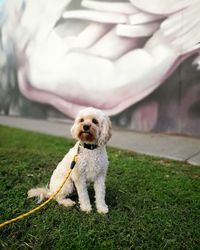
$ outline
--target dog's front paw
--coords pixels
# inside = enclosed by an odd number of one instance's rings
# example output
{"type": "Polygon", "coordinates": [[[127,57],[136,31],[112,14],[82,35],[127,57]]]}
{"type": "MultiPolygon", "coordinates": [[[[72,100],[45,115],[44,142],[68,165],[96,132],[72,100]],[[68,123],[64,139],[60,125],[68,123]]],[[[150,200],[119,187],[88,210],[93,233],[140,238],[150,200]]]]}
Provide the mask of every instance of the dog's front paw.
{"type": "Polygon", "coordinates": [[[92,209],[91,205],[80,205],[80,209],[84,212],[89,213],[93,210],[92,209]]]}
{"type": "Polygon", "coordinates": [[[103,205],[105,206],[97,206],[97,210],[99,214],[100,213],[104,214],[108,213],[109,210],[107,205],[103,205]]]}

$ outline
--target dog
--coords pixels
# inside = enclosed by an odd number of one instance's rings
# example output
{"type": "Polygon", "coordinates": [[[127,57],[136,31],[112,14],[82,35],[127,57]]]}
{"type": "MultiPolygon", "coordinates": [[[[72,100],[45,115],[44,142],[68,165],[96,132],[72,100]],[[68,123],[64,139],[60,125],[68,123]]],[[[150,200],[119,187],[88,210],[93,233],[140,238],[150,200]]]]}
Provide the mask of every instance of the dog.
{"type": "Polygon", "coordinates": [[[108,116],[104,114],[101,110],[90,107],[80,111],[77,116],[71,129],[72,137],[78,141],[69,151],[55,169],[50,179],[49,188],[33,188],[28,191],[28,198],[37,197],[41,203],[44,199],[48,199],[51,195],[57,191],[63,180],[64,176],[69,169],[74,155],[78,154],[78,158],[75,166],[66,182],[59,193],[54,198],[58,203],[67,207],[72,207],[76,203],[67,197],[74,191],[74,187],[77,190],[80,207],[80,209],[88,214],[92,209],[87,189],[87,183],[90,182],[94,183],[96,209],[100,213],[108,213],[108,207],[105,201],[105,182],[108,165],[108,159],[106,149],[106,145],[111,136],[111,128],[112,130],[111,122],[108,116]]]}

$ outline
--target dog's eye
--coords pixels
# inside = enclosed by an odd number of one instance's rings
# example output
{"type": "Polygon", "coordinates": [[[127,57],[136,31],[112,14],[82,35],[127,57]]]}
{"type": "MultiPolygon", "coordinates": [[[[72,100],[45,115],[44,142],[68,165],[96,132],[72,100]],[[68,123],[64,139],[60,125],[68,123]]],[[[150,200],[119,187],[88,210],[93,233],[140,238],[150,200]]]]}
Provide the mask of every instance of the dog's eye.
{"type": "Polygon", "coordinates": [[[98,121],[94,118],[93,117],[92,122],[97,125],[98,125],[98,121]]]}
{"type": "Polygon", "coordinates": [[[82,118],[78,121],[80,122],[84,122],[84,119],[82,118]]]}

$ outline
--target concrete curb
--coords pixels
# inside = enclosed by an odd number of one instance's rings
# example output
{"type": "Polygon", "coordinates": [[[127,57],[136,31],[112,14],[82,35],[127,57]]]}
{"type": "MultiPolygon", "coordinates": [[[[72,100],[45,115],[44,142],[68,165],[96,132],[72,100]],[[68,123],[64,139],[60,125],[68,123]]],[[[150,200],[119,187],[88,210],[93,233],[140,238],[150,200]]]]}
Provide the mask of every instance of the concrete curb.
{"type": "MultiPolygon", "coordinates": [[[[113,135],[108,145],[118,148],[132,151],[143,154],[177,160],[180,161],[187,162],[193,165],[200,165],[200,140],[195,138],[162,134],[144,133],[138,133],[121,129],[117,129],[113,128],[113,135]]],[[[37,132],[47,134],[64,137],[71,138],[70,130],[72,123],[68,120],[64,121],[46,120],[29,119],[25,118],[17,117],[0,116],[0,124],[3,125],[37,132]]]]}

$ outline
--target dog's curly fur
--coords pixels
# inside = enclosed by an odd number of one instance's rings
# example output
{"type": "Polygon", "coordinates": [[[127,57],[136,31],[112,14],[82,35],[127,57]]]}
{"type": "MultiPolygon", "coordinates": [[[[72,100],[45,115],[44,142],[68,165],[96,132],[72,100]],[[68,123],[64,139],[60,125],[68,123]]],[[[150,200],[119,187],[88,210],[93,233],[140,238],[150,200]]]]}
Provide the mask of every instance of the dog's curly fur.
{"type": "Polygon", "coordinates": [[[69,178],[55,199],[58,203],[68,207],[72,206],[76,203],[66,196],[73,192],[75,186],[77,191],[81,210],[87,212],[91,212],[91,205],[87,189],[87,182],[93,182],[94,186],[97,211],[100,213],[108,213],[108,207],[105,202],[105,181],[108,164],[106,149],[105,145],[111,136],[111,123],[109,117],[104,114],[101,110],[92,108],[87,108],[79,112],[71,129],[71,133],[73,138],[77,139],[77,142],[64,157],[62,161],[58,165],[51,176],[49,188],[33,188],[28,191],[28,198],[34,197],[38,197],[40,202],[45,199],[46,199],[52,194],[57,191],[63,180],[63,177],[69,169],[73,157],[77,152],[79,147],[78,161],[69,178]],[[91,145],[93,144],[97,146],[96,148],[92,150],[84,147],[84,143],[91,145]]]}

